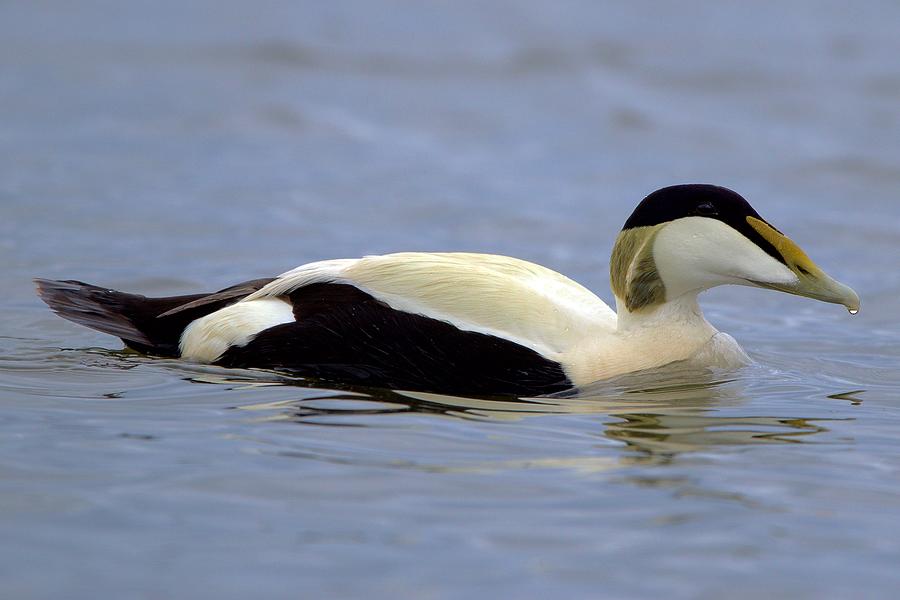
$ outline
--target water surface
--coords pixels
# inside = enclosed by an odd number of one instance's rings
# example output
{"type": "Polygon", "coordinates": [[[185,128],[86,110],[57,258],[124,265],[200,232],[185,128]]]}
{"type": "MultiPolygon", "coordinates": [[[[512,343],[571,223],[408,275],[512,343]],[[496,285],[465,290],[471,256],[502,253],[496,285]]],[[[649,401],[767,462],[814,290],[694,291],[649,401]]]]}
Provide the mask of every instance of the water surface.
{"type": "Polygon", "coordinates": [[[711,3],[446,3],[110,3],[5,3],[0,8],[0,372],[0,589],[4,598],[474,597],[891,598],[900,583],[900,344],[900,203],[900,37],[895,3],[788,2],[770,6],[711,3]],[[757,364],[737,372],[653,374],[597,385],[579,397],[534,400],[474,399],[357,389],[326,389],[264,373],[199,367],[122,352],[118,341],[56,318],[34,297],[30,277],[73,278],[150,295],[212,290],[313,260],[403,250],[467,250],[515,255],[558,269],[609,299],[606,264],[615,235],[638,200],[658,186],[685,181],[715,182],[737,189],[829,271],[861,293],[862,314],[762,290],[716,289],[703,299],[709,319],[739,340],[757,364]]]}

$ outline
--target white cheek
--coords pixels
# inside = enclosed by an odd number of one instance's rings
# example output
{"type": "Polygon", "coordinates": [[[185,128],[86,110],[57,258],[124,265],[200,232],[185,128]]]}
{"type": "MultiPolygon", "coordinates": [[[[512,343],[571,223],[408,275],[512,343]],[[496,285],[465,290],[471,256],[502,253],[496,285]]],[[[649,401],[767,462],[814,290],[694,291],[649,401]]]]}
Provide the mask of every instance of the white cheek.
{"type": "Polygon", "coordinates": [[[690,291],[701,291],[718,285],[731,284],[747,284],[748,280],[768,283],[787,284],[798,282],[796,275],[789,269],[733,228],[717,220],[700,217],[689,217],[674,221],[660,231],[654,244],[654,258],[667,292],[667,298],[672,299],[690,291]]]}

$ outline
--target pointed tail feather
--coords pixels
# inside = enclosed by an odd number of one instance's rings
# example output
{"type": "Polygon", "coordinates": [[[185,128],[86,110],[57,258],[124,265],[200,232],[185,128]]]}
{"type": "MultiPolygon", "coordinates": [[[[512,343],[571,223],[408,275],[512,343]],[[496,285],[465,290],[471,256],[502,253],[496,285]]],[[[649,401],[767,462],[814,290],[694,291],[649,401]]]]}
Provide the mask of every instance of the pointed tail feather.
{"type": "Polygon", "coordinates": [[[34,279],[39,297],[56,313],[66,319],[93,329],[119,337],[126,341],[148,346],[153,345],[151,341],[128,316],[130,306],[143,297],[119,292],[72,280],[63,281],[42,279],[34,279]]]}
{"type": "Polygon", "coordinates": [[[119,337],[130,347],[144,353],[176,357],[180,355],[178,344],[182,333],[190,322],[224,307],[243,298],[273,280],[269,278],[245,282],[213,294],[200,294],[155,298],[148,298],[142,295],[125,293],[72,280],[34,279],[39,297],[61,317],[84,326],[119,337]]]}

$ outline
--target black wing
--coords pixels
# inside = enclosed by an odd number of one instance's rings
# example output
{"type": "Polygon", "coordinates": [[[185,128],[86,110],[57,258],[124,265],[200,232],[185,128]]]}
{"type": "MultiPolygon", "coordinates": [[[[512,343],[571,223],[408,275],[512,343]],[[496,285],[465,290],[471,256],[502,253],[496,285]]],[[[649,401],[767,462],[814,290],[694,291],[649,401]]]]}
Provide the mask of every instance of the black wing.
{"type": "Polygon", "coordinates": [[[266,368],[291,371],[300,375],[332,381],[391,388],[463,395],[545,395],[569,389],[572,385],[559,364],[526,347],[499,337],[462,330],[445,321],[396,310],[352,285],[332,283],[316,283],[298,289],[290,295],[297,321],[265,329],[246,345],[229,349],[216,363],[224,366],[266,368]]]}

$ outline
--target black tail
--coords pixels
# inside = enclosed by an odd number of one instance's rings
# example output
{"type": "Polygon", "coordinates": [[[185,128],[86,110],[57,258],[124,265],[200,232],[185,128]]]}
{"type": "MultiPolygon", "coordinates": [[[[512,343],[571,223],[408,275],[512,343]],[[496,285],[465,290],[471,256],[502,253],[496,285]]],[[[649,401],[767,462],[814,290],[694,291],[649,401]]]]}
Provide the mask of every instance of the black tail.
{"type": "Polygon", "coordinates": [[[156,298],[120,292],[72,280],[63,281],[35,279],[38,295],[61,317],[96,330],[121,338],[127,346],[144,353],[175,357],[179,356],[178,344],[183,331],[191,322],[237,301],[262,287],[273,279],[262,279],[246,282],[212,294],[201,294],[156,298]]]}

